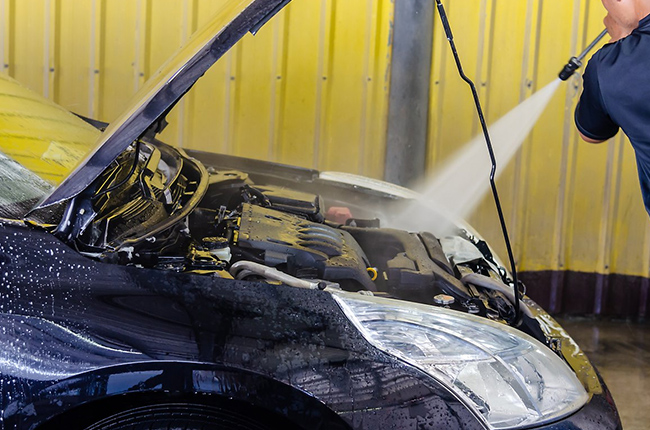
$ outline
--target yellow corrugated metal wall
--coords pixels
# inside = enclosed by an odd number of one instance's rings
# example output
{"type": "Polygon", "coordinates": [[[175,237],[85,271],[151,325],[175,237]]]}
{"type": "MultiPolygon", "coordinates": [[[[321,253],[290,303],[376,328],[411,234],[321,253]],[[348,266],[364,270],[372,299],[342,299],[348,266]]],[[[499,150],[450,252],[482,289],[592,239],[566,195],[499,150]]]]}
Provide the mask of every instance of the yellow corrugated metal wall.
{"type": "MultiPolygon", "coordinates": [[[[607,143],[592,146],[580,140],[573,126],[573,111],[581,90],[581,79],[578,75],[561,86],[515,160],[504,171],[498,183],[519,266],[523,270],[568,270],[648,276],[650,260],[650,224],[641,199],[633,151],[622,133],[607,143]]],[[[488,122],[494,122],[524,99],[553,80],[571,55],[577,54],[602,31],[605,12],[600,3],[589,0],[450,0],[446,2],[456,41],[467,73],[477,82],[488,122]]],[[[429,164],[433,167],[478,131],[477,119],[470,114],[472,103],[468,87],[459,79],[443,34],[438,27],[434,40],[430,134],[431,147],[429,164]]],[[[492,201],[486,197],[485,202],[469,221],[494,244],[501,255],[505,254],[492,201]]]]}
{"type": "MultiPolygon", "coordinates": [[[[356,0],[352,1],[308,0],[297,1],[280,14],[256,36],[249,35],[199,82],[193,92],[170,116],[170,124],[163,137],[185,147],[219,151],[307,166],[358,172],[377,177],[382,173],[385,122],[388,90],[387,81],[390,56],[390,25],[393,8],[389,0],[356,0]]],[[[2,17],[3,57],[6,71],[17,79],[76,112],[109,121],[116,117],[129,98],[160,65],[200,26],[213,15],[224,0],[0,0],[2,17]]]]}
{"type": "MultiPolygon", "coordinates": [[[[224,152],[327,170],[341,170],[380,178],[383,173],[393,8],[393,0],[295,0],[255,37],[250,35],[207,74],[173,113],[164,137],[185,147],[224,152]]],[[[596,147],[579,141],[572,124],[572,112],[579,93],[579,78],[562,85],[516,159],[505,169],[499,185],[518,262],[522,270],[569,270],[649,276],[650,270],[650,224],[641,204],[632,149],[622,136],[596,147]]],[[[226,0],[0,0],[0,54],[5,72],[75,112],[108,121],[117,116],[125,102],[180,44],[226,0]]],[[[478,83],[488,122],[492,122],[552,80],[569,57],[583,48],[602,28],[603,11],[599,3],[589,0],[449,0],[445,2],[466,73],[478,83]]],[[[468,87],[459,79],[436,16],[432,67],[428,165],[433,169],[479,130],[468,87]]],[[[504,254],[493,204],[487,198],[470,221],[504,254]]]]}

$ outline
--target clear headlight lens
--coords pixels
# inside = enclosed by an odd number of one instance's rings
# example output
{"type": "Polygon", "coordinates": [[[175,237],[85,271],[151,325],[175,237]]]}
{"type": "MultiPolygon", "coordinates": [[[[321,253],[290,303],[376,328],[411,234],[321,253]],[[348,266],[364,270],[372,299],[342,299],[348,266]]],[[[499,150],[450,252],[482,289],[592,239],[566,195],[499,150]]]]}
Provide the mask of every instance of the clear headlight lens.
{"type": "Polygon", "coordinates": [[[430,306],[347,293],[336,293],[334,297],[348,317],[372,345],[426,372],[447,387],[493,429],[523,428],[550,422],[573,413],[586,403],[589,396],[569,366],[550,350],[533,338],[510,327],[471,315],[430,306]]]}

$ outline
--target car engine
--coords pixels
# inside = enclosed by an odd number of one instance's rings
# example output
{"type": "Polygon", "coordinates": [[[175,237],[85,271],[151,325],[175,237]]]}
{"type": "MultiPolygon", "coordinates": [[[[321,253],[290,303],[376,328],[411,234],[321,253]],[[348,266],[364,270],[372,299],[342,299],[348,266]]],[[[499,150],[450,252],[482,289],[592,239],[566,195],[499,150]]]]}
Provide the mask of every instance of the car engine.
{"type": "MultiPolygon", "coordinates": [[[[510,324],[517,318],[513,303],[512,282],[505,269],[495,261],[486,243],[460,229],[452,236],[439,238],[428,232],[414,232],[382,226],[379,217],[373,217],[373,206],[365,195],[346,206],[351,194],[339,199],[331,197],[341,190],[330,190],[326,199],[321,194],[322,184],[310,187],[298,180],[270,180],[273,176],[226,167],[210,167],[165,145],[147,145],[140,151],[126,151],[111,170],[98,179],[97,185],[68,204],[54,233],[85,255],[106,263],[198,274],[222,278],[280,283],[302,288],[321,289],[334,288],[452,308],[510,324]]],[[[384,201],[374,204],[376,208],[384,205],[384,201]]]]}

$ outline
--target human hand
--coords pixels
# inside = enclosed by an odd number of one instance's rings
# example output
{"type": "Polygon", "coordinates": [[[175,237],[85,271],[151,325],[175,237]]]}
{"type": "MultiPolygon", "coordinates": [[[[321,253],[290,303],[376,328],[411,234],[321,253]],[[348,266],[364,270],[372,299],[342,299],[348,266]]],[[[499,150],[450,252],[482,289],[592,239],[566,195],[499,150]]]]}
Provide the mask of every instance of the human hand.
{"type": "Polygon", "coordinates": [[[632,31],[638,27],[638,21],[634,20],[625,20],[617,19],[608,13],[604,19],[604,24],[611,38],[609,43],[615,42],[623,38],[628,36],[632,31]]]}

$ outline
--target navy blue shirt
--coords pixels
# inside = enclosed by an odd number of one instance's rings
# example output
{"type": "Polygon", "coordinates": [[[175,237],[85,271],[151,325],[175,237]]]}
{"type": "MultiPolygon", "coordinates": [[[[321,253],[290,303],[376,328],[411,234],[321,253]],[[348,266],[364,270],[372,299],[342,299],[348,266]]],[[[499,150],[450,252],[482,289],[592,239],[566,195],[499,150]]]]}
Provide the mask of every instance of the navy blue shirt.
{"type": "Polygon", "coordinates": [[[617,134],[620,127],[629,138],[636,153],[637,167],[645,208],[650,215],[650,15],[639,21],[639,27],[625,38],[604,46],[590,59],[584,74],[584,89],[575,112],[576,126],[584,136],[597,140],[606,140],[617,134]]]}

